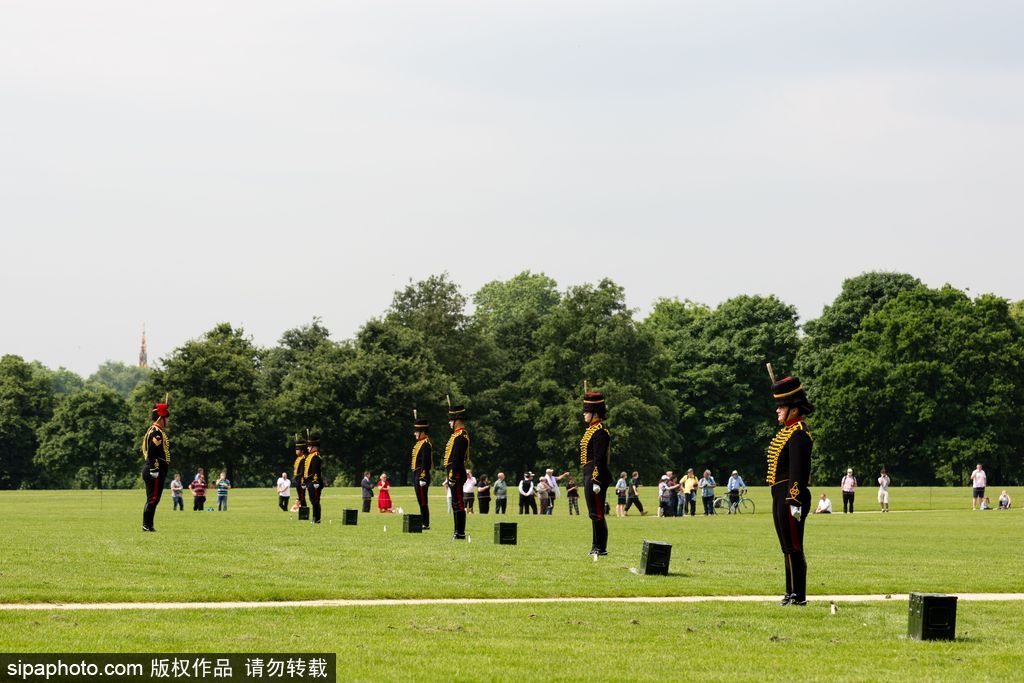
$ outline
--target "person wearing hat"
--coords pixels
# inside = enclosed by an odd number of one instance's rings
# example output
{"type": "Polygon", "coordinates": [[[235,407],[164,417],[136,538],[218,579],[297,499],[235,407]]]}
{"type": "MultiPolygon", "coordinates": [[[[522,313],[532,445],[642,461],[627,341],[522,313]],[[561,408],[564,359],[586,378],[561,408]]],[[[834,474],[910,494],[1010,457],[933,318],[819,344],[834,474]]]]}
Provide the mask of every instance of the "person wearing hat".
{"type": "Polygon", "coordinates": [[[610,468],[611,445],[609,432],[603,422],[607,412],[603,394],[599,392],[586,392],[584,396],[583,409],[583,418],[588,426],[580,442],[581,460],[584,482],[584,492],[589,516],[592,522],[592,547],[590,554],[597,555],[607,555],[608,530],[605,515],[605,498],[608,487],[612,484],[613,478],[610,468]]]}
{"type": "Polygon", "coordinates": [[[786,593],[779,605],[806,605],[806,562],[803,545],[804,527],[811,500],[811,494],[808,487],[813,442],[803,418],[813,413],[813,409],[799,380],[793,377],[785,377],[773,383],[772,390],[778,421],[782,426],[768,447],[768,463],[767,482],[771,488],[773,520],[785,561],[786,593]]]}
{"type": "Polygon", "coordinates": [[[465,528],[466,522],[466,507],[462,494],[463,488],[467,480],[467,473],[466,468],[470,461],[470,441],[468,433],[465,428],[466,410],[463,405],[449,406],[448,413],[450,426],[453,431],[446,445],[444,460],[444,465],[449,488],[452,492],[452,506],[454,521],[454,528],[453,539],[461,540],[466,538],[465,528]]]}
{"type": "Polygon", "coordinates": [[[170,445],[165,431],[169,414],[168,405],[164,404],[155,404],[151,412],[152,425],[148,429],[142,441],[141,448],[144,461],[142,472],[146,493],[146,501],[143,512],[142,527],[143,532],[155,532],[154,521],[155,511],[161,499],[163,486],[166,479],[170,458],[170,445]]]}
{"type": "Polygon", "coordinates": [[[293,467],[293,479],[292,484],[296,487],[297,491],[298,502],[300,509],[306,508],[305,483],[304,479],[305,461],[308,456],[305,439],[297,438],[294,443],[295,455],[293,467]]]}
{"type": "Polygon", "coordinates": [[[319,452],[319,434],[313,434],[307,440],[308,455],[304,462],[303,477],[309,502],[312,509],[311,524],[319,524],[321,520],[321,496],[323,488],[322,463],[322,457],[319,452]]]}
{"type": "Polygon", "coordinates": [[[425,531],[430,529],[430,521],[428,501],[428,492],[430,480],[430,471],[432,467],[432,444],[428,436],[429,424],[426,420],[416,419],[414,423],[414,436],[416,440],[412,450],[411,467],[413,474],[413,482],[422,520],[422,527],[425,531]]]}

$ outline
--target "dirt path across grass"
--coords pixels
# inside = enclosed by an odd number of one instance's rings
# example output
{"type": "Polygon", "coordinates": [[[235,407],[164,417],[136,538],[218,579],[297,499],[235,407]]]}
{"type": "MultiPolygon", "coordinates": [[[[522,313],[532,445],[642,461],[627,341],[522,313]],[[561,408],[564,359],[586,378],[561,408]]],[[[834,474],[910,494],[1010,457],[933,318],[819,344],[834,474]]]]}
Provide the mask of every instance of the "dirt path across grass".
{"type": "MultiPolygon", "coordinates": [[[[633,603],[656,604],[717,602],[775,602],[780,596],[750,595],[730,596],[680,596],[590,597],[504,598],[377,599],[341,599],[274,601],[173,602],[69,603],[28,603],[0,604],[0,610],[40,611],[107,610],[188,610],[317,607],[366,607],[389,606],[509,604],[592,603],[633,603]]],[[[810,602],[905,602],[910,598],[908,594],[809,595],[810,602]]],[[[955,595],[963,601],[1024,601],[1024,593],[960,593],[955,595]]]]}

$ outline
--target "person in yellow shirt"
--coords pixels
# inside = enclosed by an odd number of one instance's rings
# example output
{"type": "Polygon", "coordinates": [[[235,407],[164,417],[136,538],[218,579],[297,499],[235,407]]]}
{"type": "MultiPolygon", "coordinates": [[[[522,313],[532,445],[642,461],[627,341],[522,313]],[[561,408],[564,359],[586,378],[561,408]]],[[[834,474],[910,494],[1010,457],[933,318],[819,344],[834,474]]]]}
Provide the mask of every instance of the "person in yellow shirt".
{"type": "Polygon", "coordinates": [[[678,516],[685,516],[688,510],[690,516],[695,516],[697,490],[699,481],[691,467],[682,480],[682,489],[684,494],[682,500],[682,508],[678,516]]]}

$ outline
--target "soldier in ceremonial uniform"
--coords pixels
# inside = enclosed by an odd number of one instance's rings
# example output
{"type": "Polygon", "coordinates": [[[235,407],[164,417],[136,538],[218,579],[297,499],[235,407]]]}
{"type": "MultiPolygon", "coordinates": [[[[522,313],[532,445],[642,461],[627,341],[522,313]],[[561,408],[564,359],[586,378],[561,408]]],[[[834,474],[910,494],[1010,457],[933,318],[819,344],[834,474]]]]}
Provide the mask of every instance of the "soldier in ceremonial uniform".
{"type": "Polygon", "coordinates": [[[470,440],[465,428],[466,412],[465,407],[461,405],[448,407],[449,423],[453,431],[446,445],[444,463],[449,489],[452,493],[452,507],[454,518],[454,530],[453,539],[465,539],[466,509],[462,494],[463,487],[467,479],[467,467],[470,462],[470,440]]]}
{"type": "Polygon", "coordinates": [[[146,501],[143,513],[142,528],[143,532],[155,532],[154,517],[156,508],[160,501],[169,466],[170,456],[170,447],[165,430],[169,413],[167,403],[155,404],[150,415],[154,421],[145,434],[141,446],[144,463],[142,470],[142,476],[146,491],[146,501]]]}
{"type": "Polygon", "coordinates": [[[808,487],[813,443],[804,419],[814,411],[799,380],[793,377],[785,377],[773,383],[772,391],[777,407],[777,418],[782,427],[769,446],[767,482],[771,488],[773,517],[776,531],[785,560],[786,593],[779,605],[806,605],[806,562],[803,545],[805,517],[810,511],[811,494],[808,487]]]}
{"type": "Polygon", "coordinates": [[[321,523],[321,507],[320,500],[324,485],[322,471],[322,457],[319,452],[319,434],[312,434],[307,441],[308,454],[304,465],[303,476],[309,503],[312,509],[311,524],[317,524],[321,523]]]}
{"type": "Polygon", "coordinates": [[[292,485],[296,487],[298,494],[298,500],[300,508],[306,508],[305,484],[304,480],[305,462],[308,455],[306,447],[306,443],[305,439],[297,438],[294,445],[295,451],[295,457],[293,467],[293,478],[292,485]]]}
{"type": "Polygon", "coordinates": [[[430,481],[430,472],[432,468],[432,444],[428,436],[429,424],[426,420],[416,419],[414,426],[414,436],[416,440],[412,450],[411,468],[413,472],[413,481],[422,519],[422,529],[430,529],[430,522],[428,500],[428,493],[430,481]]]}
{"type": "Polygon", "coordinates": [[[607,543],[608,533],[605,511],[606,492],[613,480],[610,468],[611,446],[609,433],[604,423],[607,412],[603,394],[599,392],[586,392],[584,396],[583,417],[588,426],[581,440],[581,463],[584,480],[584,492],[589,515],[592,522],[592,555],[607,555],[607,543]]]}

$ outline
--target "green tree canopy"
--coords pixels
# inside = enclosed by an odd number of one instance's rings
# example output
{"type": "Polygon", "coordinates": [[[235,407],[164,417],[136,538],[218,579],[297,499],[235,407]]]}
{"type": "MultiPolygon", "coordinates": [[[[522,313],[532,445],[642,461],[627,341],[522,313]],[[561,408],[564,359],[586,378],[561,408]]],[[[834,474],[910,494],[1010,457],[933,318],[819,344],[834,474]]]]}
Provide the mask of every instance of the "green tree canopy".
{"type": "Polygon", "coordinates": [[[884,464],[897,482],[909,484],[964,484],[975,463],[983,463],[992,481],[1011,483],[1024,479],[1024,341],[1020,322],[1011,315],[1008,301],[988,294],[973,300],[949,285],[938,290],[920,287],[904,291],[865,318],[850,341],[841,345],[816,381],[817,409],[814,424],[819,446],[814,472],[821,481],[837,480],[844,467],[873,473],[884,464]]]}

